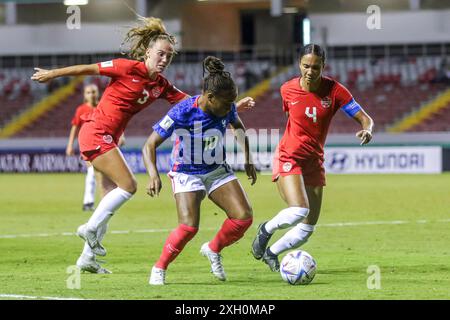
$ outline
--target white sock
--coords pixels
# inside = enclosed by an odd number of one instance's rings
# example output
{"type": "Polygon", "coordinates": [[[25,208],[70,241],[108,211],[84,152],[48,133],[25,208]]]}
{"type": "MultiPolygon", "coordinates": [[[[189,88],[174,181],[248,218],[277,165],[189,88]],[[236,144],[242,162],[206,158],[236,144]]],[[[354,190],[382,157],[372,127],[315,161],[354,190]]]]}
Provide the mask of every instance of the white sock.
{"type": "Polygon", "coordinates": [[[84,204],[94,203],[95,201],[95,191],[96,187],[95,172],[93,166],[91,166],[87,168],[87,172],[85,180],[85,187],[83,203],[84,204]]]}
{"type": "Polygon", "coordinates": [[[270,246],[270,250],[273,254],[278,255],[287,250],[297,248],[306,243],[313,232],[316,226],[307,224],[300,223],[290,230],[282,237],[272,245],[270,246]]]}
{"type": "Polygon", "coordinates": [[[132,194],[118,187],[111,191],[106,195],[103,198],[99,203],[97,207],[89,220],[87,224],[88,229],[93,230],[97,230],[102,225],[106,224],[114,213],[114,212],[120,208],[122,204],[129,200],[132,196],[132,194]]]}
{"type": "MultiPolygon", "coordinates": [[[[101,242],[107,230],[108,226],[108,224],[106,223],[104,224],[99,226],[98,230],[97,231],[97,238],[99,242],[101,242]]],[[[86,242],[84,245],[84,248],[82,254],[89,258],[93,258],[95,255],[90,247],[86,242]]]]}
{"type": "Polygon", "coordinates": [[[280,229],[284,229],[294,225],[298,223],[302,220],[307,216],[309,212],[309,208],[297,207],[290,207],[280,211],[278,214],[265,224],[265,229],[268,233],[273,234],[276,230],[280,229]]]}

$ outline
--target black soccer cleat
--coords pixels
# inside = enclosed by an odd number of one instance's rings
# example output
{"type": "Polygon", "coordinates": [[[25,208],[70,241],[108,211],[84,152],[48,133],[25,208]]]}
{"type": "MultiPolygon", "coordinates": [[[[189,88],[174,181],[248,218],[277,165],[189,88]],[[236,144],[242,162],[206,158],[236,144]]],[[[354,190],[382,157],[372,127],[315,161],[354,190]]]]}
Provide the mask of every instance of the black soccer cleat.
{"type": "Polygon", "coordinates": [[[95,210],[94,205],[94,203],[85,203],[87,204],[83,204],[82,209],[82,211],[93,211],[95,210]]]}
{"type": "Polygon", "coordinates": [[[262,259],[269,267],[272,272],[278,272],[280,268],[280,264],[278,260],[278,256],[274,254],[270,251],[270,248],[267,248],[262,258],[262,259]]]}
{"type": "Polygon", "coordinates": [[[252,244],[252,253],[254,257],[258,260],[262,258],[266,249],[268,243],[272,235],[272,234],[267,233],[264,228],[263,228],[266,223],[266,221],[258,226],[257,233],[255,238],[252,244]]]}

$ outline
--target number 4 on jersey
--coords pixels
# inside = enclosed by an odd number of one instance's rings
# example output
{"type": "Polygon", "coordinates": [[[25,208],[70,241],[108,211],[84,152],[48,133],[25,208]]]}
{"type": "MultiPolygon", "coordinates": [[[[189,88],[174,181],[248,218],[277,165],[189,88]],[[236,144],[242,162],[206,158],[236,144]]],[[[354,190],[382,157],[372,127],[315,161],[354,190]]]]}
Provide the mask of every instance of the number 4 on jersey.
{"type": "Polygon", "coordinates": [[[317,109],[316,107],[312,107],[312,113],[310,113],[310,107],[306,107],[305,114],[308,118],[312,118],[314,123],[318,122],[317,121],[317,109]]]}

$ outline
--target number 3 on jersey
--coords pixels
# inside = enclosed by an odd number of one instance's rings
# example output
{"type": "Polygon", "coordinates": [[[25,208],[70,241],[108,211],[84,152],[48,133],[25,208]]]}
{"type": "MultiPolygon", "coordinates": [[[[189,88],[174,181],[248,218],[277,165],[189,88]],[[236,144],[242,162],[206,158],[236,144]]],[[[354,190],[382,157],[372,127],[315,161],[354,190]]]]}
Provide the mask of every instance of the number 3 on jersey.
{"type": "Polygon", "coordinates": [[[147,101],[149,97],[149,92],[145,89],[144,88],[142,94],[145,96],[137,100],[138,103],[141,104],[145,104],[147,101]]]}
{"type": "Polygon", "coordinates": [[[218,143],[219,137],[215,136],[210,136],[208,137],[204,137],[204,141],[205,145],[204,147],[204,151],[211,150],[215,149],[218,143]]]}
{"type": "Polygon", "coordinates": [[[310,107],[306,107],[305,114],[308,118],[312,118],[314,123],[318,122],[317,121],[317,109],[316,107],[312,107],[312,114],[310,111],[310,107]]]}

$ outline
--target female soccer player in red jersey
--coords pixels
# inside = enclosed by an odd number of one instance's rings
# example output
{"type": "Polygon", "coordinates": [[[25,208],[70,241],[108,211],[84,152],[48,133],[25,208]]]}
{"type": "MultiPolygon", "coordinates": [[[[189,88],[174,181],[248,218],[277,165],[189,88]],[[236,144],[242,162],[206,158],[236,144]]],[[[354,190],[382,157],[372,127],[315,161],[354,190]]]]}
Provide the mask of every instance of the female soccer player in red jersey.
{"type": "MultiPolygon", "coordinates": [[[[112,181],[117,187],[109,192],[100,202],[88,222],[78,228],[77,234],[84,239],[94,254],[102,256],[106,255],[106,250],[101,244],[101,240],[106,230],[108,221],[117,210],[136,193],[137,185],[136,180],[117,145],[118,141],[131,117],[149,105],[157,99],[165,99],[173,104],[189,97],[186,93],[182,92],[176,88],[165,78],[161,74],[169,65],[174,54],[175,39],[172,35],[168,34],[161,19],[153,18],[141,18],[141,24],[131,29],[127,34],[125,41],[131,43],[129,56],[135,60],[119,59],[95,64],[74,66],[51,70],[47,70],[36,68],[36,72],[31,78],[42,83],[61,76],[100,75],[109,76],[111,80],[94,112],[89,114],[80,130],[78,139],[81,153],[84,159],[91,162],[95,169],[112,181]]],[[[88,255],[81,254],[78,265],[93,266],[93,270],[100,270],[97,263],[88,255]]],[[[245,98],[240,101],[240,107],[245,108],[254,105],[253,99],[245,98]]]]}
{"type": "Polygon", "coordinates": [[[161,182],[156,165],[156,148],[174,133],[176,137],[172,158],[172,168],[169,174],[177,207],[179,226],[169,235],[163,248],[162,253],[152,270],[149,282],[152,285],[164,285],[167,267],[178,255],[198,231],[199,226],[201,202],[206,195],[220,208],[224,211],[228,217],[215,237],[201,247],[201,254],[208,258],[211,265],[211,270],[215,277],[222,281],[226,280],[220,252],[241,238],[252,223],[252,210],[245,192],[230,167],[225,161],[224,133],[230,124],[245,154],[245,170],[253,185],[257,180],[255,168],[250,162],[251,158],[248,139],[245,134],[245,128],[236,111],[235,101],[237,94],[237,88],[230,74],[224,70],[223,62],[214,57],[207,57],[204,62],[204,68],[210,73],[204,78],[202,94],[183,101],[173,107],[158,123],[153,126],[154,130],[143,149],[144,161],[150,176],[148,190],[150,196],[158,195],[161,188],[161,182]]]}
{"type": "Polygon", "coordinates": [[[300,54],[299,65],[302,76],[288,81],[282,85],[281,90],[283,109],[288,117],[286,130],[277,148],[273,161],[273,181],[277,182],[279,192],[283,200],[287,203],[288,207],[280,211],[274,218],[261,224],[252,245],[252,253],[256,259],[261,259],[268,264],[272,271],[279,271],[278,255],[290,249],[299,247],[305,243],[313,232],[319,217],[321,207],[323,187],[325,183],[325,173],[323,163],[323,149],[331,119],[339,109],[360,123],[362,129],[355,134],[361,141],[361,146],[369,143],[372,138],[373,120],[354,99],[351,94],[344,86],[333,79],[321,75],[325,64],[325,51],[318,45],[311,44],[304,47],[300,54]],[[268,248],[267,245],[274,232],[289,227],[294,227],[268,248]]]}
{"type": "MultiPolygon", "coordinates": [[[[88,114],[94,110],[98,103],[99,95],[98,87],[92,84],[84,87],[84,103],[77,107],[77,108],[71,122],[72,126],[70,131],[68,143],[66,149],[66,154],[70,156],[74,155],[74,144],[76,137],[83,122],[81,118],[83,115],[88,114]]],[[[95,173],[94,169],[90,163],[86,161],[87,169],[87,173],[86,175],[82,211],[93,211],[94,207],[96,183],[95,173]]]]}
{"type": "MultiPolygon", "coordinates": [[[[78,106],[71,122],[72,125],[66,150],[66,154],[70,156],[74,155],[74,142],[83,123],[83,118],[94,110],[98,104],[99,96],[99,91],[97,85],[93,84],[89,84],[84,87],[84,103],[78,106]]],[[[96,174],[92,165],[86,160],[87,172],[85,182],[85,187],[82,210],[85,211],[94,211],[95,192],[97,184],[101,186],[101,192],[103,196],[116,187],[112,182],[100,173],[96,174]]],[[[123,134],[119,139],[118,146],[121,147],[126,142],[123,134]]]]}

